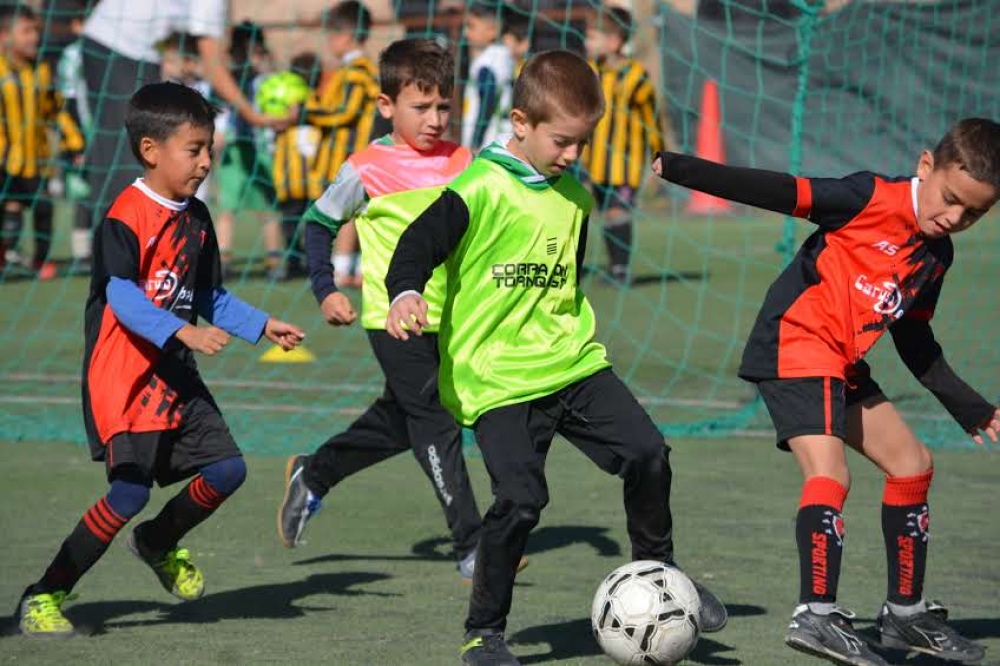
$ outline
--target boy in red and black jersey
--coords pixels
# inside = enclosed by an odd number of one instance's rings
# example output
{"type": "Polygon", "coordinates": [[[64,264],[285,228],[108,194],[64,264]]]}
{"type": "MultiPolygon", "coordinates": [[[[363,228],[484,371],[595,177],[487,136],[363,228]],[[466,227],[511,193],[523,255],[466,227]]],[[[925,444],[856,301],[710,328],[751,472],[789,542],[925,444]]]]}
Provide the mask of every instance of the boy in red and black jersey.
{"type": "Polygon", "coordinates": [[[61,614],[61,605],[80,578],[101,557],[116,534],[146,505],[154,481],[164,486],[189,477],[195,478],[152,519],[137,526],[128,539],[128,547],[152,568],[164,588],[184,601],[200,597],[205,589],[202,575],[177,543],[190,530],[210,516],[244,481],[246,470],[242,456],[220,412],[198,373],[193,352],[211,355],[221,351],[233,334],[255,344],[263,335],[288,351],[301,343],[303,332],[246,304],[221,287],[219,253],[209,211],[193,194],[208,174],[215,110],[198,92],[180,84],[162,83],[143,87],[132,97],[125,124],[132,149],[145,173],[118,196],[95,233],[91,286],[85,313],[85,354],[83,372],[84,418],[93,459],[104,462],[110,487],[106,495],[85,513],[40,580],[26,589],[18,610],[21,633],[39,636],[72,635],[74,626],[61,614]],[[212,325],[197,325],[200,316],[212,325]]]}
{"type": "Polygon", "coordinates": [[[971,227],[995,204],[1000,194],[1000,123],[971,117],[954,125],[933,151],[922,152],[914,178],[887,178],[871,173],[858,173],[840,179],[795,177],[789,174],[725,166],[669,152],[660,153],[652,168],[669,182],[762,208],[809,219],[818,226],[769,290],[745,349],[739,376],[756,383],[776,429],[779,448],[793,451],[805,477],[796,525],[801,577],[800,599],[785,640],[791,647],[844,664],[880,666],[886,663],[853,632],[849,613],[835,605],[845,530],[841,512],[850,486],[844,444],[864,455],[886,473],[881,515],[888,561],[888,595],[877,619],[883,644],[970,663],[982,660],[984,649],[946,625],[944,609],[923,599],[928,539],[928,492],[933,474],[932,454],[914,435],[872,377],[863,357],[888,330],[905,365],[979,444],[984,433],[997,442],[1000,411],[956,375],[946,361],[929,325],[955,252],[950,236],[971,227]]]}

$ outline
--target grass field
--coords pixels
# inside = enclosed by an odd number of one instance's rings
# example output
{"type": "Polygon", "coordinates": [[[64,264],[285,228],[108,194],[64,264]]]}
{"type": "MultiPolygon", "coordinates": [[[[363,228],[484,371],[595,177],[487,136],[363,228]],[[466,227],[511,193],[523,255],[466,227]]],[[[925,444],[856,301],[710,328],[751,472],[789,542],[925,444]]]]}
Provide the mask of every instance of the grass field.
{"type": "MultiPolygon", "coordinates": [[[[250,477],[240,493],[186,542],[208,575],[209,593],[197,603],[176,604],[118,541],[80,586],[67,614],[93,637],[53,643],[20,638],[11,622],[0,624],[0,663],[322,663],[344,665],[435,665],[455,663],[469,589],[458,582],[440,513],[424,478],[405,455],[336,488],[300,550],[286,551],[275,537],[274,512],[282,491],[283,455],[311,448],[351,420],[381,388],[379,373],[360,328],[333,330],[324,325],[304,282],[268,283],[252,261],[229,284],[241,298],[306,327],[315,363],[260,364],[263,349],[235,343],[216,359],[201,361],[201,368],[250,460],[250,477]]],[[[666,430],[684,434],[690,422],[738,414],[754,394],[734,376],[744,338],[768,283],[780,267],[781,220],[753,217],[688,219],[665,207],[647,210],[640,223],[635,288],[611,289],[593,274],[583,280],[616,368],[666,430]]],[[[9,276],[0,281],[0,461],[0,522],[6,537],[0,551],[0,601],[12,609],[24,586],[35,579],[85,508],[105,490],[101,468],[88,460],[82,441],[78,386],[86,279],[69,277],[46,283],[9,276]]],[[[723,633],[703,638],[690,663],[765,666],[812,663],[781,645],[798,582],[792,527],[800,480],[790,457],[774,451],[759,413],[709,438],[674,439],[674,501],[680,562],[728,602],[733,620],[723,633]]],[[[618,481],[597,471],[564,441],[555,446],[548,467],[552,501],[528,545],[532,564],[519,578],[508,636],[525,664],[606,664],[589,632],[590,598],[604,574],[629,559],[618,481]]],[[[941,408],[919,391],[885,343],[872,355],[879,379],[937,449],[929,596],[948,603],[961,630],[991,646],[987,663],[1000,664],[1000,566],[994,553],[1000,530],[990,507],[995,503],[995,452],[973,452],[941,408]]],[[[998,399],[995,279],[1000,230],[994,217],[958,239],[958,255],[937,320],[937,332],[955,366],[991,399],[998,399]]],[[[855,459],[855,483],[846,513],[849,531],[840,596],[868,628],[884,594],[884,557],[879,522],[880,478],[855,459]]],[[[469,459],[482,511],[488,503],[488,479],[478,456],[469,459]]],[[[244,256],[258,244],[256,229],[238,229],[244,256]]],[[[603,261],[600,233],[592,228],[590,263],[603,261]]],[[[146,513],[157,510],[170,494],[159,490],[146,513]]],[[[894,654],[893,663],[934,664],[894,654]]],[[[62,237],[56,255],[68,254],[62,237]]]]}
{"type": "MultiPolygon", "coordinates": [[[[68,617],[94,634],[89,638],[50,642],[12,636],[13,622],[2,623],[0,663],[138,664],[143,663],[226,664],[263,663],[436,666],[455,663],[468,592],[453,567],[441,514],[415,462],[404,455],[345,482],[331,493],[323,511],[310,525],[305,546],[286,551],[276,537],[274,513],[282,492],[282,459],[251,456],[249,480],[236,496],[185,541],[208,576],[208,595],[196,602],[180,605],[160,588],[150,572],[129,554],[120,537],[78,588],[80,598],[68,605],[68,617]]],[[[798,481],[791,457],[776,451],[766,439],[678,440],[674,444],[676,536],[681,564],[712,587],[728,604],[733,619],[722,633],[703,637],[690,664],[771,666],[812,662],[783,647],[782,636],[798,585],[793,530],[798,481]]],[[[588,629],[591,597],[603,575],[629,558],[618,479],[603,475],[565,441],[555,444],[548,467],[552,501],[527,545],[532,564],[519,576],[508,633],[514,650],[526,664],[606,664],[588,629]]],[[[980,454],[957,451],[938,454],[928,594],[949,604],[958,628],[990,645],[991,664],[1000,663],[1000,564],[994,554],[1000,531],[990,506],[995,502],[995,471],[980,454]]],[[[23,587],[37,577],[81,512],[103,492],[103,475],[81,447],[51,443],[0,443],[0,522],[6,532],[0,558],[0,601],[12,609],[23,587]]],[[[859,627],[868,627],[884,595],[884,558],[879,522],[880,479],[855,458],[855,484],[845,512],[849,531],[840,600],[860,613],[859,627]]],[[[470,469],[483,510],[487,496],[487,478],[480,459],[471,458],[470,469]]],[[[170,495],[160,489],[145,512],[151,516],[170,495]]],[[[893,663],[932,664],[930,658],[906,661],[893,654],[893,663]]]]}

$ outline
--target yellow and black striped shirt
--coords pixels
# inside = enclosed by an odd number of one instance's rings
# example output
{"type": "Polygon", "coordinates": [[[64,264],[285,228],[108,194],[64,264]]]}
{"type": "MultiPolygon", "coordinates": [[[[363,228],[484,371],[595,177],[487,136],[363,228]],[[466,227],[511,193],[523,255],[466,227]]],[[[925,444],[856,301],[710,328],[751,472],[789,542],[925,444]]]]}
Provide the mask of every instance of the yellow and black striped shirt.
{"type": "Polygon", "coordinates": [[[53,124],[58,131],[64,151],[83,151],[84,141],[80,128],[65,109],[61,97],[55,90],[49,65],[43,61],[15,67],[5,56],[0,55],[0,159],[6,174],[26,178],[51,175],[51,153],[47,129],[53,124]]]}
{"type": "Polygon", "coordinates": [[[314,200],[320,197],[323,191],[318,175],[312,171],[323,134],[318,128],[308,125],[300,125],[289,128],[275,136],[272,174],[277,202],[293,200],[314,200]]]}
{"type": "Polygon", "coordinates": [[[642,64],[635,60],[627,59],[618,67],[610,67],[600,61],[593,63],[600,78],[606,102],[606,112],[596,127],[584,161],[594,184],[618,186],[625,185],[635,189],[640,186],[652,155],[663,148],[663,141],[656,109],[656,97],[654,85],[642,64]]]}
{"type": "Polygon", "coordinates": [[[317,198],[325,187],[334,180],[341,166],[350,154],[365,147],[370,141],[376,110],[375,100],[379,92],[378,73],[375,63],[365,56],[358,56],[336,71],[319,91],[311,97],[306,106],[306,122],[321,131],[321,138],[312,171],[319,190],[312,198],[317,198]]]}

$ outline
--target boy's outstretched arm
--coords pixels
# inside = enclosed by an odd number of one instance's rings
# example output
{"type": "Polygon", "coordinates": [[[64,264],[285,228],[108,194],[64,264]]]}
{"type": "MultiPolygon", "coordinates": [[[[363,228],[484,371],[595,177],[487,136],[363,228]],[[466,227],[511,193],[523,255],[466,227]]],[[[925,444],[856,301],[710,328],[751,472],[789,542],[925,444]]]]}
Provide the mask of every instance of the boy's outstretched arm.
{"type": "Polygon", "coordinates": [[[965,431],[969,433],[977,444],[983,444],[981,431],[987,435],[993,442],[997,442],[1000,431],[1000,411],[957,375],[945,359],[940,344],[936,341],[928,319],[919,316],[905,316],[890,327],[890,332],[899,355],[909,370],[927,390],[931,392],[965,431]]]}
{"type": "Polygon", "coordinates": [[[408,339],[406,328],[419,335],[426,323],[426,304],[423,300],[421,294],[434,269],[443,262],[459,243],[468,228],[469,212],[465,202],[454,192],[446,189],[440,197],[425,210],[402,235],[390,262],[385,281],[391,305],[386,327],[391,336],[404,340],[408,339]]]}
{"type": "Polygon", "coordinates": [[[836,229],[846,224],[867,206],[875,190],[874,174],[862,172],[839,178],[813,178],[797,177],[787,173],[752,168],[728,166],[692,156],[662,150],[655,158],[652,167],[655,172],[667,181],[729,200],[787,215],[803,218],[827,229],[836,229]]]}
{"type": "Polygon", "coordinates": [[[798,203],[798,189],[795,177],[787,173],[758,169],[727,166],[692,156],[661,150],[654,159],[653,170],[665,180],[692,189],[737,202],[789,215],[794,214],[798,203]]]}

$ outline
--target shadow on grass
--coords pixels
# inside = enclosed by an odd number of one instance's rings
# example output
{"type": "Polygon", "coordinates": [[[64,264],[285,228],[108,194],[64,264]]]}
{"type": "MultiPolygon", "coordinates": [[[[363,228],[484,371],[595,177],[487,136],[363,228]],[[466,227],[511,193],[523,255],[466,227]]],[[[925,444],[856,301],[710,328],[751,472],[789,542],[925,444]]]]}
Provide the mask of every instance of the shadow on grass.
{"type": "MultiPolygon", "coordinates": [[[[621,557],[622,550],[618,542],[606,535],[608,528],[582,525],[562,525],[538,528],[531,533],[526,550],[526,555],[535,555],[577,544],[589,545],[600,557],[621,557]]],[[[413,545],[410,554],[356,554],[332,553],[296,561],[293,565],[300,566],[356,560],[385,561],[454,561],[450,539],[443,537],[435,537],[420,541],[413,545]]]]}
{"type": "MultiPolygon", "coordinates": [[[[298,600],[318,595],[391,597],[397,595],[355,588],[390,578],[387,574],[360,572],[313,574],[303,580],[246,587],[207,595],[197,601],[176,603],[126,600],[102,601],[69,605],[66,610],[66,615],[82,635],[97,635],[112,627],[150,626],[172,624],[202,624],[231,619],[288,619],[302,617],[308,613],[335,610],[334,606],[298,604],[298,600]],[[145,613],[158,613],[157,617],[132,620],[117,620],[127,616],[145,613]]],[[[18,633],[16,620],[9,618],[0,623],[0,636],[10,636],[18,633]]]]}
{"type": "MultiPolygon", "coordinates": [[[[515,653],[524,651],[517,647],[542,644],[549,646],[549,652],[519,656],[521,664],[541,664],[601,655],[601,650],[593,636],[589,618],[532,627],[516,632],[509,637],[509,641],[515,653]]],[[[735,650],[730,646],[703,635],[685,663],[695,663],[710,666],[737,666],[744,663],[738,659],[723,654],[735,650]]],[[[731,617],[759,615],[765,612],[761,607],[749,605],[734,605],[729,607],[731,617]]]]}

